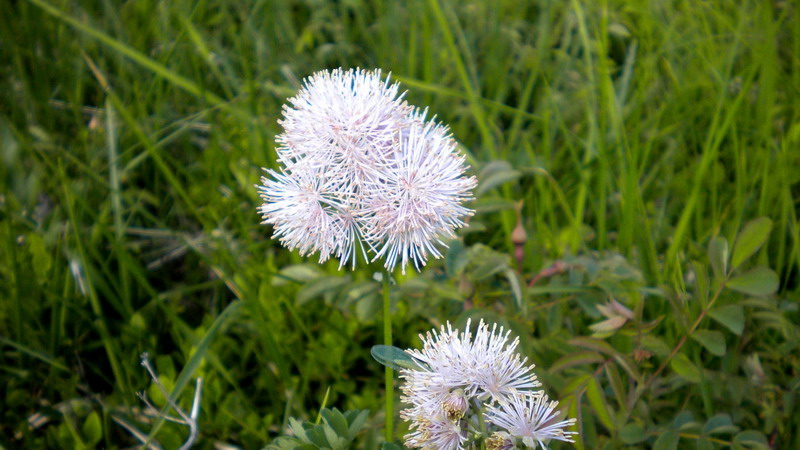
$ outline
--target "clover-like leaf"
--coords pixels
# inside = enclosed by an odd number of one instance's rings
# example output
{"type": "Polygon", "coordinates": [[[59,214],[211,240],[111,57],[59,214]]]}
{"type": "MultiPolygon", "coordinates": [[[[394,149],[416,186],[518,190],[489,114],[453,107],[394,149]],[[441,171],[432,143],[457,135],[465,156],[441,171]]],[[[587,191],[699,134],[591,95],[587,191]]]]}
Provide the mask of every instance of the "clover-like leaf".
{"type": "Polygon", "coordinates": [[[771,268],[760,266],[753,269],[729,280],[727,284],[728,287],[739,292],[755,296],[764,296],[769,295],[777,291],[779,284],[779,280],[777,275],[771,268]]]}
{"type": "Polygon", "coordinates": [[[747,223],[737,237],[734,248],[731,260],[731,265],[733,269],[737,268],[754,254],[767,240],[772,227],[772,221],[766,217],[760,217],[747,223]]]}

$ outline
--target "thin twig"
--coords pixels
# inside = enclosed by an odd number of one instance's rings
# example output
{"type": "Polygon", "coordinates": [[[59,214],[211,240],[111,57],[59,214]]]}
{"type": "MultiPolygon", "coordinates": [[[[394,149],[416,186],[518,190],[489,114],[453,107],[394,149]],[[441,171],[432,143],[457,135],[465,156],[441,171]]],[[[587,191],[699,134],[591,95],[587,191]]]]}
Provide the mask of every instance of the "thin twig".
{"type": "MultiPolygon", "coordinates": [[[[188,450],[194,443],[198,434],[198,425],[197,425],[200,409],[203,381],[201,377],[197,377],[191,411],[188,415],[179,407],[175,401],[160,382],[156,373],[149,360],[148,354],[143,352],[141,365],[147,370],[153,381],[166,399],[168,406],[175,410],[181,418],[176,418],[164,413],[159,413],[160,416],[167,420],[185,425],[189,427],[189,435],[184,443],[178,450],[188,450]]],[[[148,407],[158,411],[148,400],[144,393],[138,394],[148,407]]],[[[143,441],[145,444],[152,445],[148,442],[143,441]]]]}
{"type": "Polygon", "coordinates": [[[550,266],[542,270],[528,283],[528,287],[532,287],[542,278],[547,277],[551,277],[558,274],[563,273],[568,267],[567,263],[560,261],[556,261],[550,266]]]}
{"type": "Polygon", "coordinates": [[[190,434],[186,442],[178,450],[187,450],[192,446],[197,437],[198,432],[197,419],[199,415],[202,385],[202,378],[198,377],[196,381],[196,387],[191,411],[189,424],[190,434]]]}
{"type": "Polygon", "coordinates": [[[176,403],[164,386],[160,382],[148,358],[146,352],[142,358],[142,364],[148,371],[154,383],[159,389],[170,407],[176,411],[186,423],[189,423],[191,419],[176,403]]]}
{"type": "Polygon", "coordinates": [[[628,417],[632,411],[634,406],[644,392],[649,389],[654,382],[680,350],[688,338],[695,331],[712,307],[725,287],[726,283],[722,282],[720,286],[712,298],[700,313],[695,321],[689,329],[686,334],[684,334],[670,353],[656,370],[641,387],[636,389],[633,396],[631,396],[627,410],[628,417]]]}
{"type": "MultiPolygon", "coordinates": [[[[385,437],[387,442],[392,442],[393,438],[393,418],[394,413],[393,402],[394,397],[393,384],[393,370],[387,365],[385,368],[385,412],[386,416],[385,423],[385,437]]],[[[392,346],[392,323],[391,308],[390,285],[391,276],[388,270],[384,270],[382,274],[383,282],[383,298],[384,320],[384,345],[388,346],[392,346]]]]}
{"type": "Polygon", "coordinates": [[[147,435],[143,433],[130,423],[112,413],[111,417],[116,423],[124,428],[143,444],[142,445],[152,450],[161,450],[162,448],[159,444],[152,442],[148,442],[147,435]]]}

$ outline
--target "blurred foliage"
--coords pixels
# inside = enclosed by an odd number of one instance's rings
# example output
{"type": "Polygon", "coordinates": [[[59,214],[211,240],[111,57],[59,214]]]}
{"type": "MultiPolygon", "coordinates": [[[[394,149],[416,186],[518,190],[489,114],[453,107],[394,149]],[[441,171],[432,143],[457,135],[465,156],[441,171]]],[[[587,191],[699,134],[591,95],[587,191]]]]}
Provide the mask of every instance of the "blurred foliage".
{"type": "MultiPolygon", "coordinates": [[[[306,76],[325,67],[380,67],[402,83],[412,103],[426,106],[451,128],[479,179],[471,225],[420,273],[395,274],[392,296],[396,346],[418,346],[417,335],[448,320],[462,326],[470,316],[499,322],[514,331],[548,391],[578,422],[579,448],[653,447],[658,448],[799,448],[800,331],[798,306],[800,158],[800,7],[788,1],[558,2],[415,0],[401,2],[289,0],[72,2],[65,0],[0,1],[0,374],[0,443],[10,448],[119,448],[138,444],[119,420],[150,431],[157,419],[143,412],[135,393],[151,386],[138,355],[150,351],[162,383],[185,410],[193,400],[185,387],[198,377],[204,378],[198,446],[255,448],[298,441],[308,444],[326,425],[357,448],[377,448],[382,441],[382,368],[368,352],[380,339],[380,287],[370,266],[338,272],[336,262],[320,265],[281,248],[256,214],[259,167],[274,167],[273,141],[281,106],[306,76]],[[362,420],[354,411],[371,410],[359,434],[352,436],[332,417],[310,423],[330,389],[326,404],[341,409],[349,426],[362,420]]],[[[166,422],[152,436],[166,449],[186,441],[186,427],[166,422]]]]}
{"type": "Polygon", "coordinates": [[[295,437],[282,437],[275,440],[267,449],[280,450],[310,450],[317,449],[346,450],[352,447],[354,439],[363,426],[368,415],[368,411],[349,411],[343,414],[336,409],[324,409],[319,412],[322,423],[311,424],[307,423],[301,423],[292,418],[289,419],[289,428],[295,437]]]}

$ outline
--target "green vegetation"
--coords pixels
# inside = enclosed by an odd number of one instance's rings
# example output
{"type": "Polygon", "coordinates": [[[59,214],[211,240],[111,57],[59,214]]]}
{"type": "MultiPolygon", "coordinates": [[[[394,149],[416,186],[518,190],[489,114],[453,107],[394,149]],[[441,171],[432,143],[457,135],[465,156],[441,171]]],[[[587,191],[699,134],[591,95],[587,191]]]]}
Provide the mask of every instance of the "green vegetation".
{"type": "Polygon", "coordinates": [[[791,1],[449,1],[105,1],[21,0],[0,3],[0,424],[0,442],[11,448],[118,448],[140,443],[122,421],[170,449],[182,445],[189,429],[152,415],[135,393],[143,390],[158,408],[167,404],[139,360],[148,351],[163,385],[186,411],[191,409],[195,378],[204,379],[197,446],[210,449],[217,443],[257,449],[294,430],[310,430],[307,437],[280,439],[277,445],[314,442],[325,429],[340,430],[339,448],[378,448],[383,439],[383,367],[370,357],[370,346],[382,342],[381,287],[370,267],[338,271],[336,261],[321,265],[282,248],[259,221],[256,189],[261,167],[275,167],[274,137],[282,104],[311,72],[338,67],[381,68],[402,82],[411,103],[425,105],[453,130],[479,179],[471,226],[421,273],[398,274],[391,293],[395,346],[418,346],[418,335],[448,320],[462,325],[468,317],[483,317],[511,327],[547,389],[578,422],[579,448],[622,448],[624,444],[660,448],[800,448],[800,226],[800,7],[791,1]]]}

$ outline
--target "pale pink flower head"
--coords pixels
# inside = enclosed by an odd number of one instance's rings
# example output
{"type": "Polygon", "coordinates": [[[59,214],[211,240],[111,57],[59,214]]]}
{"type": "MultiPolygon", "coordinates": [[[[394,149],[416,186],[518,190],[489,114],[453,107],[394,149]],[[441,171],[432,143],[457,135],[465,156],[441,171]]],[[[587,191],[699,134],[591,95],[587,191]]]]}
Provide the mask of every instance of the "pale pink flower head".
{"type": "Polygon", "coordinates": [[[410,448],[432,449],[443,450],[462,450],[468,434],[466,429],[461,421],[452,421],[443,416],[439,415],[437,416],[421,416],[412,421],[410,432],[404,436],[405,445],[410,448]]]}
{"type": "Polygon", "coordinates": [[[435,398],[435,403],[441,403],[452,390],[461,389],[469,396],[476,396],[481,399],[490,398],[494,401],[505,402],[521,390],[533,389],[541,385],[533,372],[534,366],[527,364],[527,358],[521,358],[516,349],[519,343],[519,339],[509,340],[510,332],[494,324],[490,326],[481,320],[475,334],[470,331],[470,319],[463,332],[452,328],[449,322],[439,330],[420,337],[423,343],[422,349],[414,349],[405,351],[412,357],[426,366],[420,370],[403,370],[400,375],[406,380],[404,389],[414,392],[408,398],[414,403],[419,403],[414,397],[420,391],[435,398]]]}
{"type": "Polygon", "coordinates": [[[400,133],[414,109],[402,99],[398,83],[391,84],[381,79],[381,71],[347,70],[320,71],[305,80],[303,87],[283,108],[283,119],[278,121],[285,131],[277,137],[279,158],[291,170],[297,163],[326,169],[327,175],[341,184],[342,195],[349,196],[362,188],[365,181],[380,176],[378,164],[383,155],[389,152],[397,145],[400,133]]]}
{"type": "Polygon", "coordinates": [[[305,80],[302,88],[283,108],[283,117],[279,122],[285,130],[276,138],[280,171],[268,171],[258,188],[264,203],[259,209],[264,223],[272,225],[282,244],[303,254],[319,253],[321,262],[332,256],[340,260],[340,267],[349,260],[354,268],[360,251],[366,260],[385,259],[385,267],[391,271],[399,264],[404,272],[409,261],[420,269],[430,255],[438,258],[442,253],[438,250],[472,212],[461,204],[470,198],[476,179],[465,175],[466,165],[447,129],[406,103],[397,83],[381,79],[381,71],[349,70],[320,71],[305,80]]]}
{"type": "Polygon", "coordinates": [[[271,223],[274,228],[274,237],[278,238],[282,244],[291,249],[298,249],[301,256],[319,252],[319,263],[323,262],[333,255],[344,261],[354,256],[354,246],[358,239],[358,234],[352,214],[348,205],[339,203],[337,187],[318,170],[309,169],[286,173],[268,172],[272,178],[262,177],[262,185],[257,187],[264,202],[258,209],[264,218],[264,223],[271,223]]]}
{"type": "Polygon", "coordinates": [[[393,148],[383,163],[382,177],[369,184],[366,209],[363,217],[368,240],[377,244],[374,259],[385,258],[385,267],[391,271],[398,263],[404,271],[407,264],[412,261],[418,270],[426,263],[428,256],[441,257],[438,246],[445,246],[443,239],[453,238],[455,229],[465,226],[464,219],[473,213],[461,204],[472,199],[471,192],[477,182],[475,178],[465,176],[466,165],[446,127],[438,124],[433,120],[425,121],[425,112],[413,115],[409,127],[402,133],[399,145],[393,148]]]}
{"type": "Polygon", "coordinates": [[[528,447],[544,446],[547,441],[554,439],[572,442],[571,436],[578,433],[563,430],[575,423],[575,419],[559,420],[558,403],[549,401],[544,391],[535,389],[541,386],[526,359],[517,354],[518,339],[510,340],[510,333],[495,324],[491,326],[481,321],[473,335],[468,324],[462,332],[448,324],[421,337],[422,349],[405,350],[418,367],[401,369],[401,400],[410,406],[401,411],[401,417],[410,423],[411,433],[405,436],[406,446],[413,448],[445,448],[431,444],[434,437],[446,441],[448,448],[462,449],[461,444],[485,420],[488,427],[483,435],[487,448],[502,450],[514,448],[520,443],[528,447]]]}
{"type": "Polygon", "coordinates": [[[511,402],[488,406],[485,416],[487,421],[504,429],[512,435],[522,439],[524,445],[531,448],[536,448],[537,444],[546,449],[546,442],[553,439],[568,442],[575,442],[572,438],[577,432],[563,430],[577,423],[575,419],[559,420],[560,412],[555,408],[559,405],[557,401],[551,401],[543,391],[535,392],[522,392],[512,397],[511,402]]]}

